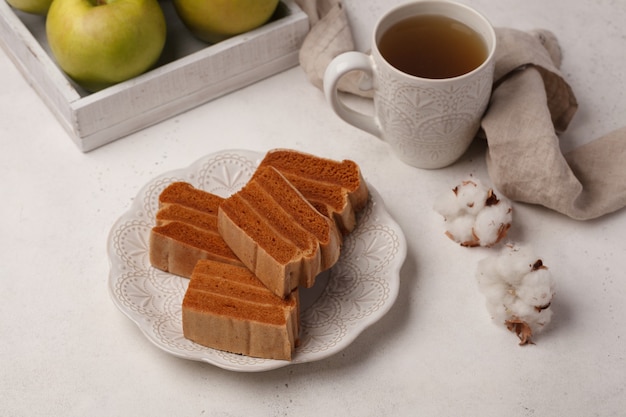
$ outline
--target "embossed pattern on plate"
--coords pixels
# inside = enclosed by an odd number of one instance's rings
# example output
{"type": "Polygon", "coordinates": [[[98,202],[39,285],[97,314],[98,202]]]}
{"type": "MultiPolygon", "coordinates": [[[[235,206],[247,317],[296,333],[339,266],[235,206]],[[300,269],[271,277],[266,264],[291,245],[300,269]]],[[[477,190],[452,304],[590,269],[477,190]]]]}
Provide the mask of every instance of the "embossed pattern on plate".
{"type": "Polygon", "coordinates": [[[345,239],[340,258],[335,266],[319,277],[315,286],[301,292],[303,301],[301,342],[291,362],[255,358],[224,352],[199,345],[184,338],[182,331],[181,305],[189,280],[152,268],[149,262],[149,233],[154,224],[154,216],[158,207],[158,196],[165,187],[175,181],[186,181],[201,189],[226,197],[240,189],[252,175],[264,154],[248,151],[234,150],[208,155],[187,168],[167,173],[152,180],[141,189],[127,212],[122,215],[113,226],[108,239],[108,253],[111,267],[108,284],[111,297],[118,308],[136,324],[150,341],[163,350],[178,357],[206,362],[225,369],[249,372],[264,371],[298,363],[320,360],[338,352],[347,346],[366,328],[382,317],[391,307],[397,297],[399,286],[399,272],[406,255],[406,243],[401,229],[386,211],[380,196],[370,184],[370,199],[367,206],[360,214],[357,228],[345,239]]]}

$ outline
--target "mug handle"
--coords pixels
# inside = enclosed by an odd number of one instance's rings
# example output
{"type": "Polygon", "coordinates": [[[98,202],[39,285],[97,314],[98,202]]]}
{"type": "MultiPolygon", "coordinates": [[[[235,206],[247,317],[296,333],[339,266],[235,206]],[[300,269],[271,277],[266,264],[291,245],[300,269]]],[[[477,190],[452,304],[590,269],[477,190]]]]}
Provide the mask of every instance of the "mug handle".
{"type": "Polygon", "coordinates": [[[339,99],[337,85],[342,76],[351,71],[362,71],[367,74],[372,79],[374,75],[374,64],[371,56],[360,52],[351,51],[340,54],[332,60],[326,69],[323,83],[325,96],[333,111],[342,119],[346,122],[377,137],[382,139],[382,132],[377,118],[358,112],[347,106],[339,99]]]}

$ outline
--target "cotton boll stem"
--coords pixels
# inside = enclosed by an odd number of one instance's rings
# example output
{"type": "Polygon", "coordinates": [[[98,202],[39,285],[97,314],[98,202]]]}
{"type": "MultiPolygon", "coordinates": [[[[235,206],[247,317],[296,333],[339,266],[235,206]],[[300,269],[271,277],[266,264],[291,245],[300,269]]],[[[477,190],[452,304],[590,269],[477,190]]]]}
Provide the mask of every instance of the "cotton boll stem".
{"type": "Polygon", "coordinates": [[[535,344],[532,340],[532,331],[530,327],[527,323],[522,320],[515,318],[505,321],[506,328],[510,331],[516,333],[516,334],[520,340],[520,345],[535,344]]]}

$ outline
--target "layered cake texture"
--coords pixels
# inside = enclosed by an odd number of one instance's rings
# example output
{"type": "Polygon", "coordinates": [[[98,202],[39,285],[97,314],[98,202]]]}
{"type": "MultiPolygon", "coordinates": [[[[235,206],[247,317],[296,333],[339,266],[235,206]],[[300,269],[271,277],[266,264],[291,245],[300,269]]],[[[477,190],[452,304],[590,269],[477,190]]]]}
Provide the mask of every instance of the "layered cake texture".
{"type": "Polygon", "coordinates": [[[287,149],[277,149],[267,152],[259,167],[271,166],[281,172],[290,183],[321,213],[334,220],[342,233],[346,234],[353,230],[356,225],[356,213],[366,206],[369,194],[368,189],[357,164],[349,160],[337,161],[287,149]]]}
{"type": "Polygon", "coordinates": [[[267,153],[252,177],[243,188],[226,199],[199,189],[185,182],[173,182],[160,193],[156,222],[150,233],[150,262],[155,268],[190,279],[182,305],[183,334],[187,338],[202,345],[220,350],[262,358],[291,360],[299,340],[300,324],[299,287],[312,287],[318,274],[332,267],[338,260],[343,237],[356,227],[356,213],[366,205],[369,193],[357,164],[351,161],[334,161],[291,150],[275,150],[267,153]]]}
{"type": "Polygon", "coordinates": [[[221,236],[236,255],[274,294],[283,297],[299,286],[309,288],[314,284],[315,276],[334,265],[340,255],[341,236],[334,221],[318,212],[282,174],[272,167],[264,166],[258,169],[248,183],[239,191],[223,201],[218,210],[218,229],[221,236]]]}
{"type": "Polygon", "coordinates": [[[186,182],[174,182],[161,192],[159,199],[159,209],[156,215],[156,226],[151,230],[150,239],[150,262],[156,268],[177,275],[189,278],[198,260],[205,259],[211,259],[226,263],[240,264],[240,261],[220,236],[217,229],[217,212],[223,198],[196,188],[186,182]]]}
{"type": "Polygon", "coordinates": [[[183,332],[186,338],[202,345],[229,352],[270,359],[291,360],[298,339],[299,329],[299,302],[297,289],[284,298],[277,296],[271,292],[245,266],[238,266],[210,260],[201,260],[196,265],[191,277],[182,305],[183,332]]]}

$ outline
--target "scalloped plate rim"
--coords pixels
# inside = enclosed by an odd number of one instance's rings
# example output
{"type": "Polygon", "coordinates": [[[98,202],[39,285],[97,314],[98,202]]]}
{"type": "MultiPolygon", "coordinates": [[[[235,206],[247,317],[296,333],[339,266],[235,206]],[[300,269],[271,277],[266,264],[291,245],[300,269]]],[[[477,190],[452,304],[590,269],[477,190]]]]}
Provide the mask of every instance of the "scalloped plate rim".
{"type": "Polygon", "coordinates": [[[197,172],[199,167],[211,159],[221,155],[227,155],[231,154],[248,158],[256,167],[265,153],[251,150],[229,149],[208,154],[198,159],[185,168],[170,170],[154,177],[139,189],[130,205],[114,223],[107,237],[107,255],[110,269],[107,284],[109,294],[116,307],[139,328],[142,334],[154,345],[165,352],[179,358],[207,363],[227,370],[241,372],[255,372],[266,371],[300,363],[306,363],[325,359],[341,351],[353,342],[364,331],[383,317],[391,308],[395,302],[399,293],[400,271],[405,260],[407,252],[406,239],[400,227],[387,211],[381,196],[375,188],[368,182],[368,186],[372,200],[378,205],[378,209],[385,218],[383,224],[393,229],[398,240],[397,253],[393,260],[385,271],[388,276],[389,292],[385,303],[376,313],[365,317],[360,320],[358,326],[350,332],[346,333],[339,343],[333,348],[307,354],[304,359],[296,355],[292,361],[264,359],[258,359],[258,363],[250,365],[239,365],[234,363],[217,361],[207,356],[182,353],[162,343],[153,336],[142,322],[143,315],[128,308],[115,294],[116,274],[117,269],[114,263],[115,251],[113,243],[114,236],[120,226],[131,217],[132,211],[139,211],[141,201],[139,197],[144,195],[151,185],[165,178],[172,177],[184,177],[186,173],[197,172]]]}

